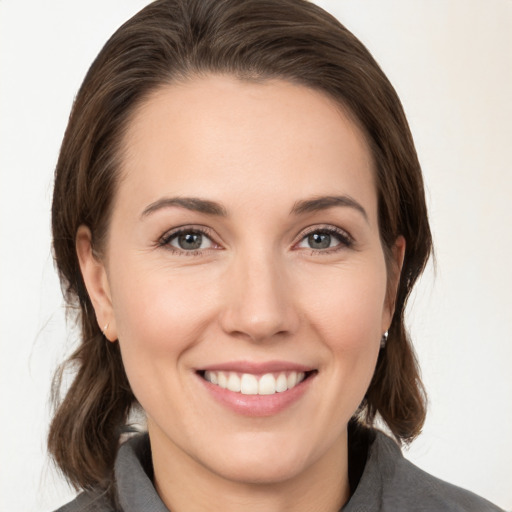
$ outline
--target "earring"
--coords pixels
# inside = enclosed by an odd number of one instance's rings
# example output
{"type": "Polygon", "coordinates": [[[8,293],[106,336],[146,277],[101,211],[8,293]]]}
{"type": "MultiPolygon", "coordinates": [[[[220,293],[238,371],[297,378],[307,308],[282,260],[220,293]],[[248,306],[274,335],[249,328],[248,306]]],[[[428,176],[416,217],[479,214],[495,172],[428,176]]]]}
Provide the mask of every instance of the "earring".
{"type": "Polygon", "coordinates": [[[383,333],[380,343],[380,348],[383,349],[385,348],[388,338],[388,331],[387,331],[383,333]]]}
{"type": "Polygon", "coordinates": [[[109,326],[109,322],[107,322],[101,331],[102,335],[105,336],[106,336],[106,332],[109,326]]]}

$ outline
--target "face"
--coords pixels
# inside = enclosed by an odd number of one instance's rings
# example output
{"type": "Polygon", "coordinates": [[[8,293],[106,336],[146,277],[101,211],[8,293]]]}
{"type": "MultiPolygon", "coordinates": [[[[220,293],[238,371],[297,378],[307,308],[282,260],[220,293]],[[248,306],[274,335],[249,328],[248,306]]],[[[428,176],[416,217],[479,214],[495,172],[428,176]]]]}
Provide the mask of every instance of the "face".
{"type": "MultiPolygon", "coordinates": [[[[107,337],[119,340],[126,372],[135,395],[146,412],[153,453],[167,453],[186,466],[235,481],[276,482],[292,478],[346,451],[346,425],[365,395],[376,364],[381,336],[390,324],[392,312],[387,295],[388,277],[378,229],[376,189],[370,153],[361,131],[341,109],[321,93],[282,81],[251,83],[227,77],[212,76],[160,89],[136,111],[125,138],[121,178],[115,201],[102,262],[91,259],[86,230],[79,232],[77,245],[86,281],[101,327],[109,321],[107,337]]],[[[397,241],[395,264],[399,264],[403,242],[397,241]]]]}

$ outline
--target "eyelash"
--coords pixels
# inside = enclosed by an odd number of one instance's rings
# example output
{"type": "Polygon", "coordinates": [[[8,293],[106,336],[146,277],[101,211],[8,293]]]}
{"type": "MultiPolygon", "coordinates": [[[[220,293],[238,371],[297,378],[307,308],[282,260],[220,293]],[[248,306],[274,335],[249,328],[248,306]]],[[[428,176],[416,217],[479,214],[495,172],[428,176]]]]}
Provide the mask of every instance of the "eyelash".
{"type": "Polygon", "coordinates": [[[309,236],[313,234],[323,234],[333,236],[338,239],[340,243],[336,246],[324,249],[311,249],[310,255],[316,255],[320,254],[322,255],[331,254],[340,251],[340,250],[353,248],[354,244],[354,239],[345,231],[337,227],[330,225],[326,226],[315,226],[306,230],[302,235],[298,243],[301,242],[309,236]]]}
{"type": "MultiPolygon", "coordinates": [[[[345,231],[334,226],[315,226],[306,230],[294,245],[295,246],[300,243],[312,234],[323,234],[336,237],[340,243],[333,247],[322,249],[311,249],[310,255],[324,255],[334,253],[344,249],[349,249],[353,247],[354,243],[354,239],[345,231]]],[[[213,245],[218,245],[213,241],[212,230],[202,227],[191,227],[179,228],[166,233],[158,241],[157,246],[165,248],[174,254],[186,256],[199,256],[212,248],[191,250],[177,249],[170,245],[171,241],[183,234],[194,234],[204,236],[210,240],[213,245]]]]}
{"type": "Polygon", "coordinates": [[[212,230],[204,227],[199,227],[187,226],[172,230],[164,234],[157,243],[158,247],[162,247],[174,254],[188,256],[198,256],[211,249],[202,249],[190,250],[178,249],[170,245],[172,240],[184,234],[193,234],[205,236],[207,238],[211,241],[213,245],[218,245],[213,240],[213,235],[212,230]]]}

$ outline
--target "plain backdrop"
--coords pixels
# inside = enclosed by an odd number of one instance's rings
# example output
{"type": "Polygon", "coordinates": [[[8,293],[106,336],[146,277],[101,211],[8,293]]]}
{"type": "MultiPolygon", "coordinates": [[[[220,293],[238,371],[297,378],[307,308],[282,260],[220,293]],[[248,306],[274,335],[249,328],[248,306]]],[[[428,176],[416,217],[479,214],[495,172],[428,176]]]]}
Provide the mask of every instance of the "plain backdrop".
{"type": "MultiPolygon", "coordinates": [[[[512,214],[512,0],[326,0],[318,3],[334,14],[368,46],[397,89],[409,119],[424,172],[437,255],[437,275],[429,267],[411,301],[407,315],[430,399],[428,417],[423,433],[405,455],[428,472],[476,492],[507,509],[512,510],[512,214]]],[[[73,343],[73,335],[67,332],[59,286],[51,259],[49,217],[53,170],[73,98],[90,63],[111,33],[125,20],[148,2],[141,0],[25,0],[0,0],[0,410],[0,509],[6,511],[50,511],[74,496],[48,462],[44,444],[49,418],[48,398],[51,373],[73,343]]]]}

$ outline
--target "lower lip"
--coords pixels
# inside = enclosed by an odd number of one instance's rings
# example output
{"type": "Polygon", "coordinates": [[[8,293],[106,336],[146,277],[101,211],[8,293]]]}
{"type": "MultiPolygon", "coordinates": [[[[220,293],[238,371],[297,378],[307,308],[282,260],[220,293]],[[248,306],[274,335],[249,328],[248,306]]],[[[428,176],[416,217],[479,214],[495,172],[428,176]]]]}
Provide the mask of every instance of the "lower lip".
{"type": "Polygon", "coordinates": [[[216,400],[236,413],[246,416],[261,417],[276,415],[298,401],[302,397],[309,387],[316,374],[314,373],[291,389],[284,392],[277,392],[271,395],[248,395],[222,388],[209,382],[199,375],[198,377],[208,391],[216,400]]]}

